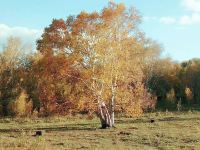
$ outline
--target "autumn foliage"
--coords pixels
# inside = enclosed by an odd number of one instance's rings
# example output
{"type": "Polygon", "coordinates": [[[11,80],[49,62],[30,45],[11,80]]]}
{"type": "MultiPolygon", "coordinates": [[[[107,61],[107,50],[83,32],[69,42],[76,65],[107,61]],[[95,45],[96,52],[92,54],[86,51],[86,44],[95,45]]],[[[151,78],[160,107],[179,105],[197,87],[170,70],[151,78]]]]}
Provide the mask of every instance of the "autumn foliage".
{"type": "Polygon", "coordinates": [[[24,54],[22,46],[19,39],[15,38],[10,38],[7,44],[0,56],[0,78],[1,85],[0,92],[0,112],[2,116],[12,115],[16,115],[20,116],[31,115],[37,112],[38,116],[61,115],[83,113],[88,114],[91,119],[94,114],[103,115],[99,117],[103,119],[107,114],[114,127],[114,113],[122,113],[130,117],[139,116],[145,112],[156,108],[156,103],[168,99],[174,100],[176,104],[181,99],[183,103],[192,102],[199,103],[199,85],[197,81],[199,80],[199,60],[193,60],[179,64],[173,62],[169,59],[161,59],[159,56],[161,48],[157,43],[147,38],[144,33],[139,30],[139,25],[141,21],[141,17],[135,8],[126,8],[124,4],[117,4],[110,2],[106,8],[99,12],[82,12],[76,16],[69,16],[66,20],[60,19],[54,19],[49,26],[45,28],[41,38],[37,40],[37,52],[33,54],[24,54]],[[99,112],[105,105],[106,114],[100,114],[99,112]]]}

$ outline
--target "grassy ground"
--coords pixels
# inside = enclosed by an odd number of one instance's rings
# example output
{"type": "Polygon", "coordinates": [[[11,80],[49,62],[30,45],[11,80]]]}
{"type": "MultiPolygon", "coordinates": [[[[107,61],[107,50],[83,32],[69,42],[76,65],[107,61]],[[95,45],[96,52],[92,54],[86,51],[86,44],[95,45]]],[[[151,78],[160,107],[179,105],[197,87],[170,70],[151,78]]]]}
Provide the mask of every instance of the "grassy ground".
{"type": "Polygon", "coordinates": [[[171,150],[175,149],[196,150],[200,150],[200,112],[173,113],[168,112],[164,113],[158,113],[146,114],[142,117],[138,119],[128,118],[116,118],[116,128],[112,129],[99,129],[100,124],[98,119],[89,120],[77,118],[56,117],[44,119],[22,119],[18,118],[12,119],[0,119],[0,150],[9,149],[21,150],[26,149],[35,150],[49,150],[53,149],[57,150],[64,149],[70,150],[77,149],[89,149],[93,150],[97,149],[115,150],[120,149],[141,150],[166,149],[171,150]],[[38,137],[33,136],[36,130],[42,130],[44,134],[38,137]],[[151,118],[155,119],[155,123],[150,123],[151,118]]]}

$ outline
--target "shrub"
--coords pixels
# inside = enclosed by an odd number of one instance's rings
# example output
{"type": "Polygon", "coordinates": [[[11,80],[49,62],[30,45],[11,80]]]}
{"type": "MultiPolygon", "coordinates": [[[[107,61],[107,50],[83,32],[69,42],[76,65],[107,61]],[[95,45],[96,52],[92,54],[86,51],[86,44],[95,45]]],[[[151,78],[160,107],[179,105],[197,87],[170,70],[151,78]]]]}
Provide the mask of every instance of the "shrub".
{"type": "Polygon", "coordinates": [[[15,102],[11,103],[10,105],[10,109],[14,112],[16,116],[26,116],[31,115],[33,107],[32,101],[28,100],[28,96],[26,92],[26,91],[23,90],[20,95],[16,98],[15,102]]]}

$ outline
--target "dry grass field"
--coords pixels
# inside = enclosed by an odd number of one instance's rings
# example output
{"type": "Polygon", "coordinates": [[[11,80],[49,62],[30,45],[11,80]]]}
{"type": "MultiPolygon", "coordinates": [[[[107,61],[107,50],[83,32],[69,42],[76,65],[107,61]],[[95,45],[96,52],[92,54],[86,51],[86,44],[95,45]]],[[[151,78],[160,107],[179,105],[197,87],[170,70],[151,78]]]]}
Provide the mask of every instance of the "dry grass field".
{"type": "Polygon", "coordinates": [[[100,124],[98,119],[88,120],[84,117],[54,117],[42,119],[40,118],[35,119],[23,118],[8,118],[0,119],[0,150],[21,150],[25,149],[32,150],[71,150],[78,149],[82,150],[86,149],[97,150],[101,149],[110,150],[127,149],[134,150],[152,150],[150,149],[167,150],[179,149],[188,150],[200,150],[200,112],[163,112],[161,113],[154,113],[146,114],[140,118],[130,118],[118,117],[116,120],[116,128],[110,129],[99,129],[100,124]],[[36,130],[41,130],[43,135],[41,136],[34,136],[36,130]],[[151,122],[152,117],[156,121],[152,123],[151,122]]]}

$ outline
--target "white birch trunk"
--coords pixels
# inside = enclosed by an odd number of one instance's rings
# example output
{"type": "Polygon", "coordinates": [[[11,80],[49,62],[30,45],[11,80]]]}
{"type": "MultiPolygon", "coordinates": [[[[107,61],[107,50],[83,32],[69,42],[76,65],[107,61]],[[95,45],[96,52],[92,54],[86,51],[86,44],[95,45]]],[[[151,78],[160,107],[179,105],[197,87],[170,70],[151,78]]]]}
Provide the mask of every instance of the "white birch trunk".
{"type": "Polygon", "coordinates": [[[110,114],[113,127],[115,123],[115,112],[114,114],[115,110],[115,94],[113,90],[112,93],[113,91],[110,105],[110,114]]]}
{"type": "Polygon", "coordinates": [[[111,117],[107,108],[104,102],[101,102],[99,105],[98,110],[99,108],[99,115],[101,123],[101,125],[103,129],[108,128],[113,126],[112,122],[111,117]]]}
{"type": "Polygon", "coordinates": [[[111,89],[112,95],[110,105],[110,113],[112,124],[113,127],[115,124],[115,106],[116,92],[116,88],[117,82],[116,84],[117,80],[117,73],[114,80],[114,84],[113,82],[111,89]]]}

